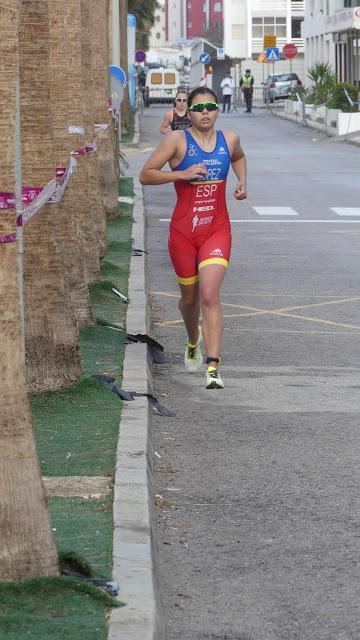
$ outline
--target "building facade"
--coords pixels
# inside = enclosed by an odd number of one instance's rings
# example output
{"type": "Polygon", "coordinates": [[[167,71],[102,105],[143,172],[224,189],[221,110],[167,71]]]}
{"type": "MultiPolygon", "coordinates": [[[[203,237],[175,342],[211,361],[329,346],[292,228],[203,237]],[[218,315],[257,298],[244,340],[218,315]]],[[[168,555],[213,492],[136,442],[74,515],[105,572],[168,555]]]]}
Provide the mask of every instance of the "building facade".
{"type": "Polygon", "coordinates": [[[166,22],[165,18],[166,14],[165,9],[165,2],[159,2],[159,6],[155,11],[155,17],[154,24],[150,31],[149,42],[149,48],[152,49],[165,46],[166,42],[166,22]]]}
{"type": "Polygon", "coordinates": [[[303,28],[303,34],[305,41],[305,67],[308,68],[319,62],[330,62],[340,82],[353,82],[360,90],[360,7],[359,0],[307,0],[303,28]]]}
{"type": "Polygon", "coordinates": [[[223,40],[223,0],[184,0],[186,13],[186,36],[188,39],[200,37],[205,37],[212,40],[213,38],[221,47],[223,40]]]}
{"type": "Polygon", "coordinates": [[[304,0],[224,0],[224,43],[225,53],[235,60],[239,61],[242,68],[250,68],[255,77],[255,82],[260,82],[261,77],[268,74],[271,65],[271,73],[281,73],[289,71],[289,60],[282,59],[274,65],[258,64],[256,61],[263,50],[264,36],[276,35],[276,46],[281,50],[285,44],[292,43],[296,45],[298,54],[291,64],[292,70],[297,73],[302,81],[304,74],[304,41],[301,31],[301,24],[304,18],[304,0]]]}
{"type": "Polygon", "coordinates": [[[169,45],[174,45],[181,39],[186,38],[186,21],[185,0],[165,0],[165,34],[166,40],[169,45]]]}

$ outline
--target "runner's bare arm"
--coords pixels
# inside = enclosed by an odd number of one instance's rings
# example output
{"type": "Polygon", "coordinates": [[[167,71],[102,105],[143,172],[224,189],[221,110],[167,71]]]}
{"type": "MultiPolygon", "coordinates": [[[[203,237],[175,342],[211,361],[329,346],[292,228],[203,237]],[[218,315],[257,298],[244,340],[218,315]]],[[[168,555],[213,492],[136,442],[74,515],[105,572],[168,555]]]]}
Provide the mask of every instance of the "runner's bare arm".
{"type": "Polygon", "coordinates": [[[162,170],[166,163],[176,158],[179,153],[179,148],[181,144],[183,133],[182,131],[177,131],[169,134],[161,143],[147,161],[142,169],[139,178],[142,185],[159,185],[180,180],[189,181],[198,178],[202,178],[206,175],[207,171],[205,166],[200,164],[195,164],[183,171],[164,171],[162,170]]]}
{"type": "Polygon", "coordinates": [[[234,172],[238,179],[238,183],[235,189],[234,194],[235,198],[239,200],[245,199],[247,196],[247,164],[244,152],[240,144],[240,140],[237,134],[232,133],[229,139],[231,152],[231,162],[234,172]]]}
{"type": "Polygon", "coordinates": [[[171,131],[171,127],[170,126],[172,121],[173,115],[173,110],[168,110],[165,114],[159,129],[161,134],[166,134],[170,132],[171,131]]]}

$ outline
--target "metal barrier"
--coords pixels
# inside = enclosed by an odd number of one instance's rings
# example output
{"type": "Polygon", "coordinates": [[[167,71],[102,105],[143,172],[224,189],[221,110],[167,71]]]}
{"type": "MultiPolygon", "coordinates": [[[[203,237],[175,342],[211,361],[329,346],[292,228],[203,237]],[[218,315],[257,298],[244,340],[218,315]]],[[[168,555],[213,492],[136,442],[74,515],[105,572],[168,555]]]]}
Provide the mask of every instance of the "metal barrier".
{"type": "MultiPolygon", "coordinates": [[[[142,88],[138,88],[136,101],[137,107],[141,112],[145,108],[149,107],[153,104],[158,105],[162,104],[172,106],[174,102],[174,96],[169,95],[164,93],[164,89],[152,89],[149,91],[142,91],[142,88]]],[[[253,87],[253,93],[252,106],[255,108],[265,109],[271,112],[276,109],[283,108],[285,99],[279,99],[271,103],[264,100],[264,88],[261,84],[253,87]]],[[[230,112],[235,113],[246,108],[243,91],[239,86],[235,88],[232,96],[230,112]]],[[[189,94],[195,86],[183,90],[189,94]]]]}

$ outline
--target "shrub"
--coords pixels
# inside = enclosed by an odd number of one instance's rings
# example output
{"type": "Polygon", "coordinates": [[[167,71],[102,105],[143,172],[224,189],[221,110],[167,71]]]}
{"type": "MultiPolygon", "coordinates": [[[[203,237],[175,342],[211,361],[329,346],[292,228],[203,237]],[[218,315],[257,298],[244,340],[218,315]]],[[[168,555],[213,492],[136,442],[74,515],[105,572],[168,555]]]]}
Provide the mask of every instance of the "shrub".
{"type": "Polygon", "coordinates": [[[349,83],[336,83],[331,93],[331,96],[328,105],[329,108],[336,109],[340,109],[346,112],[354,111],[358,111],[358,106],[356,105],[352,108],[344,92],[345,87],[351,99],[355,101],[358,100],[358,90],[353,84],[349,83]]]}
{"type": "Polygon", "coordinates": [[[331,95],[336,83],[336,76],[330,64],[328,62],[324,63],[318,63],[308,69],[308,78],[315,84],[312,88],[313,98],[313,103],[318,105],[326,103],[331,95]]]}

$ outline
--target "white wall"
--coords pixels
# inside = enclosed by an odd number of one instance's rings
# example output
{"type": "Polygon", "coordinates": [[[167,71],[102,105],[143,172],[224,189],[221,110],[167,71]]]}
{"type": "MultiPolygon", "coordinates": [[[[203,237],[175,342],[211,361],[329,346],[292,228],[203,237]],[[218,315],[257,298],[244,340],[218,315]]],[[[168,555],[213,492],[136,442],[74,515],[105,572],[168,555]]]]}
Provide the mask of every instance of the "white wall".
{"type": "Polygon", "coordinates": [[[184,37],[183,28],[183,0],[168,0],[168,43],[171,45],[176,43],[176,41],[184,37]]]}
{"type": "Polygon", "coordinates": [[[247,0],[223,0],[224,24],[224,45],[225,53],[232,58],[246,58],[247,26],[247,0]]]}
{"type": "Polygon", "coordinates": [[[304,21],[302,27],[302,34],[305,40],[305,72],[316,63],[321,62],[329,62],[335,69],[335,46],[333,42],[333,37],[331,33],[326,33],[327,30],[326,25],[328,16],[333,14],[337,11],[344,8],[344,4],[343,0],[306,0],[305,7],[304,21]]]}
{"type": "Polygon", "coordinates": [[[165,8],[163,2],[161,6],[155,10],[155,21],[153,26],[150,31],[149,44],[149,48],[151,49],[164,46],[166,43],[165,20],[165,8]],[[160,33],[160,38],[156,36],[160,33]]]}
{"type": "MultiPolygon", "coordinates": [[[[252,17],[286,17],[286,36],[278,39],[280,48],[287,42],[291,42],[291,0],[224,0],[224,43],[225,53],[232,58],[240,58],[242,69],[250,68],[254,76],[256,85],[260,83],[263,78],[273,73],[273,65],[259,64],[252,60],[252,52],[262,48],[262,37],[255,42],[252,37],[252,17]]],[[[301,51],[292,63],[292,71],[298,74],[299,78],[304,82],[304,57],[301,51]]],[[[290,71],[290,61],[280,61],[275,64],[275,73],[286,73],[290,71]]],[[[296,17],[302,13],[294,13],[296,17]]],[[[318,3],[323,0],[314,0],[318,3]]],[[[298,47],[299,43],[295,41],[298,47]]]]}

